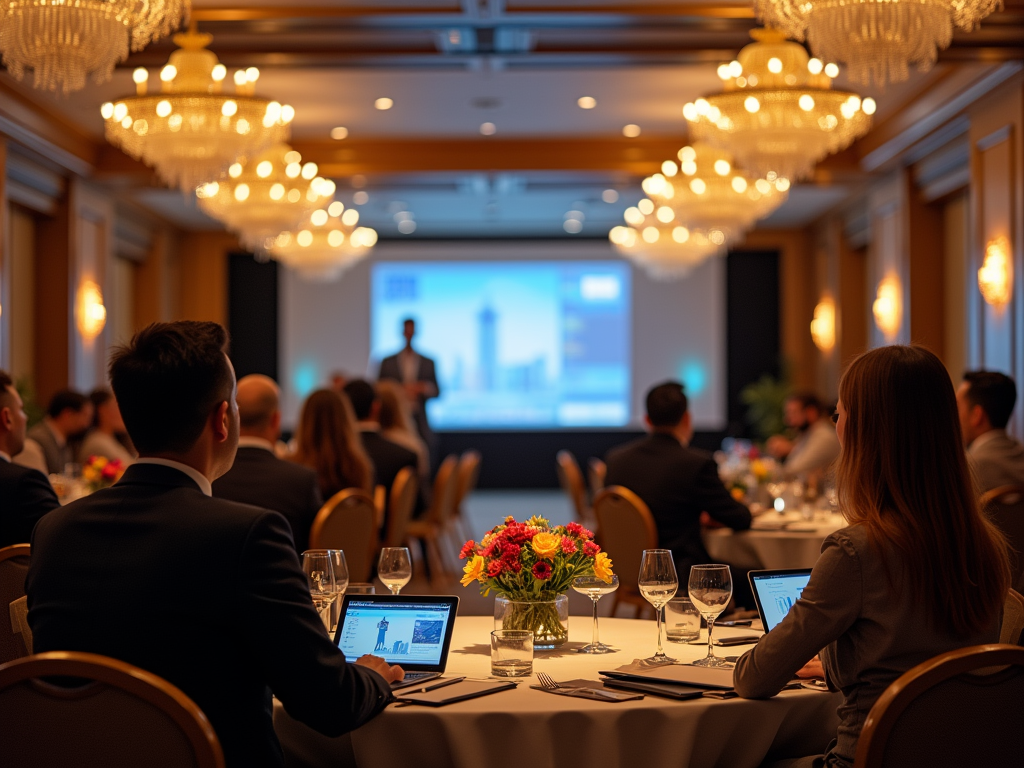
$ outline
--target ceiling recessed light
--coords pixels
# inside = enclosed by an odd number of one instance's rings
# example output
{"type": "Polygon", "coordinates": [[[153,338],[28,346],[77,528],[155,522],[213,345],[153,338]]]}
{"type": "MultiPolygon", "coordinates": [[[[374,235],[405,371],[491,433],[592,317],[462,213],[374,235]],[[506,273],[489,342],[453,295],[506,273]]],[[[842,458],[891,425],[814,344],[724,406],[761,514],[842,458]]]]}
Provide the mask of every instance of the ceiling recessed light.
{"type": "Polygon", "coordinates": [[[625,137],[631,138],[635,138],[639,136],[641,132],[640,126],[633,124],[629,124],[623,127],[622,132],[625,137]]]}
{"type": "Polygon", "coordinates": [[[479,131],[482,135],[489,136],[496,134],[496,125],[491,122],[485,122],[480,125],[479,131]]]}
{"type": "Polygon", "coordinates": [[[339,126],[334,128],[330,132],[330,137],[335,140],[342,140],[347,138],[349,132],[347,128],[343,126],[339,126]]]}
{"type": "Polygon", "coordinates": [[[404,219],[398,223],[397,227],[400,233],[405,234],[411,234],[416,231],[417,225],[413,219],[404,219]]]}
{"type": "Polygon", "coordinates": [[[601,198],[604,202],[611,204],[617,202],[619,198],[619,194],[616,190],[612,189],[607,189],[602,192],[601,198]]]}
{"type": "Polygon", "coordinates": [[[568,233],[573,234],[577,234],[582,231],[583,225],[579,219],[574,218],[566,218],[563,223],[563,229],[568,233]]]}
{"type": "Polygon", "coordinates": [[[357,205],[363,205],[367,203],[369,199],[368,193],[364,191],[357,191],[353,196],[353,203],[357,205]]]}
{"type": "Polygon", "coordinates": [[[381,110],[386,110],[391,109],[394,103],[392,99],[387,97],[383,97],[375,100],[374,105],[376,109],[381,110]]]}
{"type": "Polygon", "coordinates": [[[596,107],[597,103],[595,98],[590,96],[583,96],[578,99],[577,103],[580,108],[587,110],[592,109],[596,107]]]}

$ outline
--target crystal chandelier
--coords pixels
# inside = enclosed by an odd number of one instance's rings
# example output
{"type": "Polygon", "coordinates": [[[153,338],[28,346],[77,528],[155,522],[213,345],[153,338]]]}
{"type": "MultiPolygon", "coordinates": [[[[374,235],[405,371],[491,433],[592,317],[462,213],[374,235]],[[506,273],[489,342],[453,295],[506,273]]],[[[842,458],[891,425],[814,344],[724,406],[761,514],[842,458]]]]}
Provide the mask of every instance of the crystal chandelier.
{"type": "Polygon", "coordinates": [[[345,209],[341,201],[333,201],[327,209],[317,209],[310,216],[306,224],[296,231],[283,231],[274,240],[268,251],[269,255],[297,272],[306,279],[318,281],[329,281],[337,278],[347,269],[366,256],[377,242],[377,232],[369,227],[358,227],[359,213],[354,209],[345,209]]]}
{"type": "Polygon", "coordinates": [[[832,79],[838,75],[838,68],[833,62],[825,65],[818,59],[810,59],[802,45],[786,41],[784,33],[774,29],[759,29],[750,32],[755,41],[741,50],[736,61],[719,66],[718,73],[724,82],[724,91],[686,104],[682,111],[690,126],[692,136],[730,151],[742,166],[756,175],[770,180],[780,177],[794,181],[809,176],[815,164],[828,155],[841,150],[868,131],[876,106],[873,100],[830,88],[832,79]]]}
{"type": "Polygon", "coordinates": [[[725,254],[726,249],[726,236],[721,230],[692,230],[680,224],[667,224],[658,220],[656,216],[646,216],[637,206],[626,209],[625,217],[629,226],[615,226],[609,233],[609,239],[618,252],[644,269],[653,278],[659,280],[677,279],[684,277],[694,268],[709,257],[725,254]]]}
{"type": "Polygon", "coordinates": [[[148,71],[142,68],[134,70],[137,95],[106,103],[101,108],[107,139],[128,154],[154,167],[165,181],[190,193],[199,185],[217,179],[240,157],[252,157],[270,146],[287,141],[294,108],[252,94],[260,72],[254,67],[234,72],[235,94],[222,94],[222,85],[228,71],[206,47],[212,41],[212,36],[191,31],[174,35],[174,42],[181,48],[171,54],[169,62],[160,72],[161,94],[147,95],[148,71]]]}
{"type": "Polygon", "coordinates": [[[909,76],[908,65],[913,63],[920,71],[926,71],[935,63],[938,50],[947,48],[952,41],[953,26],[968,32],[977,28],[981,20],[1004,5],[1000,0],[850,0],[755,0],[754,5],[759,19],[767,25],[781,28],[789,37],[808,42],[812,51],[821,58],[845,63],[852,81],[867,84],[873,79],[878,85],[906,80],[909,76]]]}
{"type": "Polygon", "coordinates": [[[34,70],[34,87],[53,91],[60,90],[66,95],[85,86],[86,76],[91,72],[98,83],[109,79],[116,64],[127,58],[129,46],[136,51],[176,29],[190,12],[190,0],[1,0],[0,5],[0,48],[5,66],[19,80],[23,78],[26,69],[34,70]]]}
{"type": "Polygon", "coordinates": [[[317,176],[317,164],[310,162],[303,164],[301,154],[286,144],[279,144],[247,161],[243,159],[231,165],[226,178],[200,185],[196,190],[200,208],[238,234],[243,246],[261,253],[280,232],[295,228],[317,207],[333,196],[336,188],[334,182],[317,176]]]}

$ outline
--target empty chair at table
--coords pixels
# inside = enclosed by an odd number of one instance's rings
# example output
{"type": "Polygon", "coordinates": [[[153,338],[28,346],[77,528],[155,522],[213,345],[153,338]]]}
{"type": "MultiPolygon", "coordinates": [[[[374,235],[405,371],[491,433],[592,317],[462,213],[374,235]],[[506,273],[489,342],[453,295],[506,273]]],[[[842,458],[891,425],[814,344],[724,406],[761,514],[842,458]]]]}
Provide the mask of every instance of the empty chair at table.
{"type": "Polygon", "coordinates": [[[30,545],[22,544],[0,548],[0,664],[28,655],[31,651],[23,634],[21,626],[15,624],[15,612],[11,613],[8,606],[25,596],[25,580],[30,562],[30,545]]]}
{"type": "Polygon", "coordinates": [[[371,578],[378,546],[378,510],[373,498],[361,489],[354,488],[341,491],[329,499],[318,513],[311,528],[309,541],[310,549],[339,549],[345,552],[351,581],[359,583],[368,582],[371,578]]]}
{"type": "Polygon", "coordinates": [[[591,518],[591,511],[587,503],[586,487],[581,469],[574,455],[569,450],[561,450],[556,455],[556,469],[560,485],[569,498],[576,521],[584,525],[592,525],[591,518]]]}
{"type": "Polygon", "coordinates": [[[639,590],[638,582],[643,550],[658,548],[658,537],[655,523],[646,505],[636,494],[621,486],[611,486],[599,493],[594,500],[594,511],[597,521],[597,542],[611,558],[620,586],[616,591],[611,615],[616,615],[619,606],[624,603],[634,606],[637,617],[650,606],[639,590]]]}

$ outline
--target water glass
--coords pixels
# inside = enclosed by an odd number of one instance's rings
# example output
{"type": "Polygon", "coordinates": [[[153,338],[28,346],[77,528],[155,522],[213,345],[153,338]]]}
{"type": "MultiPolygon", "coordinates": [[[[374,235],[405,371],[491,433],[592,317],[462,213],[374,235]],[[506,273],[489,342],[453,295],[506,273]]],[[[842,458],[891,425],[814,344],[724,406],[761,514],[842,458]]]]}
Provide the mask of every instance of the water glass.
{"type": "Polygon", "coordinates": [[[688,589],[690,599],[708,624],[708,652],[705,658],[693,662],[694,665],[712,667],[727,666],[728,662],[715,656],[712,641],[713,628],[715,619],[724,612],[732,598],[732,583],[730,566],[721,564],[692,565],[689,578],[688,589]]]}
{"type": "Polygon", "coordinates": [[[398,595],[401,589],[411,580],[412,572],[411,559],[409,549],[405,547],[386,547],[381,550],[378,565],[378,577],[391,591],[393,595],[398,595]]]}
{"type": "Polygon", "coordinates": [[[491,634],[491,675],[501,677],[520,677],[532,675],[532,668],[534,652],[534,636],[532,631],[526,630],[494,630],[491,634]]]}
{"type": "Polygon", "coordinates": [[[655,608],[657,615],[657,653],[645,661],[657,663],[669,663],[675,661],[664,654],[663,650],[662,633],[663,619],[662,610],[665,604],[673,598],[678,588],[678,579],[671,551],[663,549],[643,550],[643,552],[638,584],[642,596],[655,608]]]}
{"type": "Polygon", "coordinates": [[[348,586],[350,576],[343,550],[327,550],[332,563],[335,580],[335,590],[337,597],[331,608],[331,624],[329,631],[333,635],[339,621],[344,595],[348,586]]]}
{"type": "Polygon", "coordinates": [[[337,601],[338,595],[336,589],[332,562],[327,550],[307,550],[302,555],[302,568],[307,578],[313,604],[320,616],[327,630],[331,631],[331,606],[337,601]]]}
{"type": "Polygon", "coordinates": [[[668,602],[665,607],[666,639],[671,642],[686,643],[697,640],[700,634],[701,622],[700,614],[688,597],[677,597],[668,602]]]}

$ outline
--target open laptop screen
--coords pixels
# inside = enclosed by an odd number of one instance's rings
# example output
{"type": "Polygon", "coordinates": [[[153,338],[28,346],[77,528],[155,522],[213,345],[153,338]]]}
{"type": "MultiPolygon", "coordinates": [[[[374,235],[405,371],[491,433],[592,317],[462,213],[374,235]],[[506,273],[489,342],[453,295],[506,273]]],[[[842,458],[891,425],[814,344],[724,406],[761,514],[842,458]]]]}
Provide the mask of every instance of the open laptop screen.
{"type": "Polygon", "coordinates": [[[445,665],[458,603],[458,598],[351,595],[346,597],[335,640],[347,660],[351,662],[366,654],[379,656],[391,664],[399,664],[404,668],[443,671],[445,665]]]}
{"type": "Polygon", "coordinates": [[[750,571],[749,578],[765,632],[772,630],[786,616],[793,605],[800,597],[810,578],[811,569],[793,569],[789,570],[776,570],[750,571]]]}

